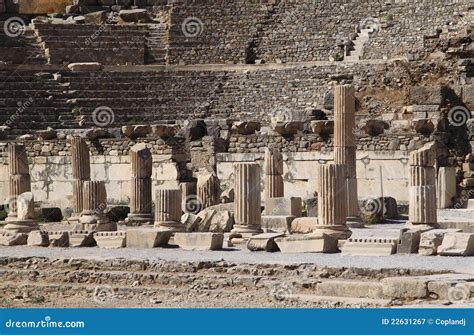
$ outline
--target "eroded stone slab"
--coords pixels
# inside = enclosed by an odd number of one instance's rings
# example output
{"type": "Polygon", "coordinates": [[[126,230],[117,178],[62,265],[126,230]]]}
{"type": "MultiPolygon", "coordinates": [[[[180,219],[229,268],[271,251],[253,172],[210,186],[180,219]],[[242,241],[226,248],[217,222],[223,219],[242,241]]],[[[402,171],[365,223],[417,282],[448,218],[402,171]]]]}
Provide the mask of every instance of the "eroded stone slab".
{"type": "Polygon", "coordinates": [[[474,256],[474,234],[470,233],[448,233],[444,235],[442,243],[438,248],[438,254],[444,256],[474,256]]]}
{"type": "Polygon", "coordinates": [[[52,247],[68,247],[69,245],[69,232],[65,231],[50,231],[48,235],[49,235],[49,246],[52,247]]]}
{"type": "Polygon", "coordinates": [[[99,248],[113,249],[126,247],[127,235],[127,231],[117,231],[115,232],[97,232],[93,235],[99,248]]]}
{"type": "Polygon", "coordinates": [[[288,216],[301,217],[302,213],[302,199],[297,197],[292,197],[288,198],[284,197],[280,197],[276,198],[269,198],[265,200],[265,210],[263,215],[268,216],[288,216]]]}
{"type": "Polygon", "coordinates": [[[247,243],[247,248],[251,251],[260,251],[275,252],[280,251],[278,246],[275,241],[275,239],[280,237],[284,237],[286,235],[283,233],[265,233],[252,236],[247,243]]]}
{"type": "Polygon", "coordinates": [[[279,232],[285,232],[290,231],[291,227],[291,224],[295,218],[294,216],[262,216],[261,221],[261,225],[263,229],[279,232]]]}
{"type": "Polygon", "coordinates": [[[150,229],[135,229],[127,231],[127,237],[126,246],[130,248],[152,248],[167,246],[173,232],[168,230],[164,230],[159,228],[154,228],[150,229]]]}
{"type": "Polygon", "coordinates": [[[311,233],[317,229],[318,225],[318,219],[315,217],[300,217],[302,218],[297,218],[292,221],[291,226],[291,233],[298,234],[306,234],[311,233]]]}
{"type": "Polygon", "coordinates": [[[339,251],[337,244],[337,239],[326,234],[322,234],[321,236],[312,235],[296,236],[297,235],[283,238],[278,238],[274,240],[278,246],[283,253],[335,253],[339,251]]]}
{"type": "Polygon", "coordinates": [[[221,250],[223,246],[224,234],[220,233],[176,233],[174,237],[174,242],[181,248],[187,250],[221,250]]]}

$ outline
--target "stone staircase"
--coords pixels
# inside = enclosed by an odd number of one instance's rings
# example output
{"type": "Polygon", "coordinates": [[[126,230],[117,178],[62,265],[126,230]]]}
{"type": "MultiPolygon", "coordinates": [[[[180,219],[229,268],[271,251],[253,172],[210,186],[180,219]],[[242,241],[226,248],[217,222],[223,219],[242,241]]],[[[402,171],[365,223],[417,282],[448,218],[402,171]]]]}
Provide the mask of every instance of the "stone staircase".
{"type": "Polygon", "coordinates": [[[359,31],[356,35],[355,39],[353,39],[353,46],[352,50],[349,51],[349,54],[344,57],[344,61],[356,61],[360,60],[363,55],[363,50],[364,46],[369,39],[370,39],[370,35],[372,32],[372,30],[368,28],[359,31]]]}
{"type": "MultiPolygon", "coordinates": [[[[24,32],[20,35],[16,37],[7,36],[4,29],[0,29],[0,61],[15,64],[46,64],[47,61],[45,53],[34,32],[29,26],[25,26],[24,32]]],[[[0,27],[5,27],[5,22],[0,22],[0,27]]]]}
{"type": "Polygon", "coordinates": [[[149,24],[148,27],[149,28],[148,33],[146,37],[145,60],[145,64],[165,65],[167,62],[167,52],[169,40],[169,31],[167,25],[163,24],[149,24]]]}
{"type": "MultiPolygon", "coordinates": [[[[5,257],[0,259],[1,289],[3,293],[0,299],[2,306],[17,307],[35,306],[62,307],[152,307],[158,305],[166,307],[384,307],[396,305],[409,305],[420,300],[429,303],[444,303],[449,299],[448,292],[451,287],[459,285],[465,290],[469,282],[473,280],[472,276],[459,274],[433,274],[423,270],[392,269],[375,270],[352,268],[329,268],[308,264],[293,265],[253,264],[237,264],[222,262],[175,262],[144,260],[134,260],[119,258],[103,260],[81,259],[52,259],[36,257],[17,258],[5,257]]],[[[464,300],[470,300],[469,291],[464,300]]]]}

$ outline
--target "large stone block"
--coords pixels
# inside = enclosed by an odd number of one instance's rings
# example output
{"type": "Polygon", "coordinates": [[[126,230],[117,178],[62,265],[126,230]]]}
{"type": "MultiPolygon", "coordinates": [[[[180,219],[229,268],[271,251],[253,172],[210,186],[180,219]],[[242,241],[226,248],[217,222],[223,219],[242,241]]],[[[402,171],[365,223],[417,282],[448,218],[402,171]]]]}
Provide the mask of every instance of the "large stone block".
{"type": "Polygon", "coordinates": [[[291,229],[291,225],[292,221],[296,218],[293,216],[262,216],[261,220],[261,225],[263,229],[265,229],[273,231],[284,232],[288,231],[288,233],[291,229]]]}
{"type": "Polygon", "coordinates": [[[82,231],[78,230],[80,231],[73,231],[69,232],[69,247],[94,247],[97,245],[95,240],[94,237],[94,232],[92,231],[82,231]]]}
{"type": "Polygon", "coordinates": [[[470,233],[448,233],[444,235],[442,243],[438,248],[438,254],[442,256],[474,256],[474,234],[470,233]]]}
{"type": "Polygon", "coordinates": [[[286,198],[282,197],[277,198],[269,198],[265,200],[265,210],[263,215],[272,216],[290,216],[301,217],[302,213],[302,199],[295,197],[286,198]]]}
{"type": "Polygon", "coordinates": [[[398,240],[386,239],[381,239],[369,238],[365,239],[349,238],[344,244],[342,248],[342,256],[388,256],[396,253],[397,249],[398,240]]]}
{"type": "Polygon", "coordinates": [[[19,220],[25,220],[34,219],[35,215],[34,208],[34,197],[32,192],[26,192],[19,195],[17,201],[17,216],[19,220]]]}
{"type": "Polygon", "coordinates": [[[441,246],[445,234],[450,233],[456,233],[461,231],[457,229],[434,229],[429,231],[428,231],[421,234],[419,249],[418,254],[424,256],[428,256],[437,255],[438,247],[441,246]]]}
{"type": "Polygon", "coordinates": [[[36,230],[38,231],[33,231],[29,233],[27,243],[28,246],[46,247],[49,246],[50,241],[49,240],[49,236],[48,232],[44,231],[36,230]]]}
{"type": "Polygon", "coordinates": [[[49,234],[49,246],[52,247],[69,247],[69,232],[65,231],[50,231],[49,234]]]}
{"type": "Polygon", "coordinates": [[[325,234],[320,235],[322,236],[313,236],[309,235],[303,236],[292,236],[284,238],[279,238],[275,239],[275,241],[282,253],[334,253],[338,252],[337,239],[325,234]]]}
{"type": "Polygon", "coordinates": [[[278,246],[275,241],[275,238],[283,237],[286,234],[282,233],[264,233],[262,234],[255,235],[250,238],[247,244],[247,248],[251,251],[259,251],[276,252],[280,250],[278,246]]]}
{"type": "Polygon", "coordinates": [[[1,233],[0,236],[0,245],[5,246],[9,246],[26,245],[27,243],[28,235],[23,233],[1,233]]]}
{"type": "Polygon", "coordinates": [[[414,254],[418,253],[419,246],[420,242],[421,232],[420,230],[412,229],[407,229],[404,231],[402,231],[400,242],[397,247],[397,253],[402,254],[414,254]]]}
{"type": "Polygon", "coordinates": [[[167,246],[173,232],[155,228],[149,229],[145,228],[143,229],[135,229],[127,231],[127,240],[126,245],[130,248],[150,248],[167,246]]]}
{"type": "Polygon", "coordinates": [[[95,71],[99,71],[102,69],[102,65],[100,63],[96,63],[92,62],[90,63],[72,63],[68,65],[69,70],[73,71],[74,72],[87,72],[91,71],[91,72],[95,71]]]}
{"type": "Polygon", "coordinates": [[[187,250],[221,250],[223,246],[224,238],[224,234],[220,233],[176,233],[174,237],[174,242],[181,248],[187,250]]]}
{"type": "Polygon", "coordinates": [[[384,295],[391,298],[406,299],[419,299],[427,297],[428,293],[427,282],[423,280],[419,280],[418,278],[404,277],[391,277],[382,279],[382,287],[384,295]]]}
{"type": "Polygon", "coordinates": [[[122,248],[126,247],[126,243],[127,235],[126,231],[119,231],[115,232],[97,232],[93,235],[99,248],[105,248],[109,249],[122,248]]]}

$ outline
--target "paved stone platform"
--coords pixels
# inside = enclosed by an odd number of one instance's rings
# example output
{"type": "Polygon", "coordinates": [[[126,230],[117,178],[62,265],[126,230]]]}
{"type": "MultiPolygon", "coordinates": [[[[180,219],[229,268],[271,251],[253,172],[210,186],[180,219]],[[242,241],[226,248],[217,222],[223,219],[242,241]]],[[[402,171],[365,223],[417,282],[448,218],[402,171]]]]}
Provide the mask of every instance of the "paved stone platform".
{"type": "Polygon", "coordinates": [[[131,248],[117,249],[112,250],[95,248],[37,248],[22,246],[14,247],[0,247],[0,257],[45,257],[54,259],[65,258],[98,259],[96,260],[115,258],[160,260],[182,262],[209,261],[218,261],[223,260],[227,262],[241,264],[247,263],[254,264],[258,263],[267,264],[312,264],[320,266],[337,267],[353,267],[375,269],[420,269],[438,271],[451,271],[463,273],[474,273],[474,257],[443,257],[439,256],[425,257],[414,255],[395,255],[383,257],[345,256],[338,254],[291,254],[256,252],[251,252],[246,249],[231,248],[220,251],[188,251],[176,248],[135,249],[131,248]]]}

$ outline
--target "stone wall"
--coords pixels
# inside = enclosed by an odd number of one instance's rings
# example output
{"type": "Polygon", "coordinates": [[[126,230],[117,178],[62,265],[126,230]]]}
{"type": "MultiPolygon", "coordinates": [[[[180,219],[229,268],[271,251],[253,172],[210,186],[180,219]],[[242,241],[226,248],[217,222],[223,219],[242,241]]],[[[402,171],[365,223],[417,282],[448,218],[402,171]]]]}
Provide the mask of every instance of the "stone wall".
{"type": "Polygon", "coordinates": [[[27,0],[19,0],[19,13],[30,14],[37,13],[41,14],[50,13],[60,13],[65,11],[66,6],[73,4],[73,0],[33,0],[35,1],[27,0]]]}

